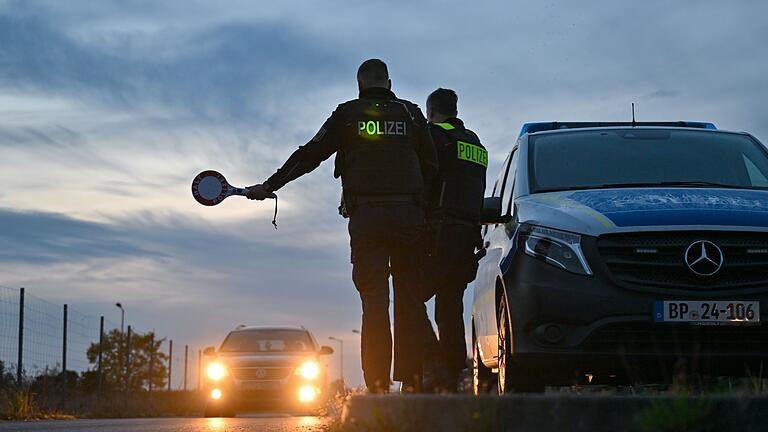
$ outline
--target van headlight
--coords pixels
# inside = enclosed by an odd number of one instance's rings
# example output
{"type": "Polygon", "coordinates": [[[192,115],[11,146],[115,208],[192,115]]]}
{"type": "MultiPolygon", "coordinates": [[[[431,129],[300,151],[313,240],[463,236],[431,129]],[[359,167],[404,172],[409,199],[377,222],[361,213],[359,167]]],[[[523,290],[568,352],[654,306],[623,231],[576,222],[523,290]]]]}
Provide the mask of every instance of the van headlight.
{"type": "Polygon", "coordinates": [[[218,362],[214,362],[208,366],[206,371],[208,378],[214,381],[219,381],[228,375],[226,367],[222,364],[218,362]]]}
{"type": "Polygon", "coordinates": [[[307,361],[297,368],[295,373],[306,379],[311,380],[315,380],[320,374],[320,368],[317,362],[313,361],[307,361]]]}
{"type": "Polygon", "coordinates": [[[530,256],[572,273],[583,275],[593,275],[581,248],[581,236],[573,233],[542,227],[530,225],[526,225],[521,228],[520,236],[524,246],[524,252],[530,256]]]}

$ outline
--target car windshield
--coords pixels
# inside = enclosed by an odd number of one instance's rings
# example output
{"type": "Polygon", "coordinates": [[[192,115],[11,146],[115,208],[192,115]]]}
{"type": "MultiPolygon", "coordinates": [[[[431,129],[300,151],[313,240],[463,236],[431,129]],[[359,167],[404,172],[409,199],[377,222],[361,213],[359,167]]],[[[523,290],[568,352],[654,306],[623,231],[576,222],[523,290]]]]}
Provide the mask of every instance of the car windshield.
{"type": "Polygon", "coordinates": [[[257,330],[244,330],[231,332],[222,344],[220,352],[305,352],[314,351],[314,344],[307,331],[293,330],[274,330],[261,329],[257,330]]]}
{"type": "Polygon", "coordinates": [[[622,187],[672,187],[676,186],[699,187],[722,187],[758,189],[768,188],[768,157],[760,144],[748,136],[739,134],[686,130],[634,128],[626,129],[575,131],[531,136],[529,150],[531,193],[565,190],[622,187]]]}

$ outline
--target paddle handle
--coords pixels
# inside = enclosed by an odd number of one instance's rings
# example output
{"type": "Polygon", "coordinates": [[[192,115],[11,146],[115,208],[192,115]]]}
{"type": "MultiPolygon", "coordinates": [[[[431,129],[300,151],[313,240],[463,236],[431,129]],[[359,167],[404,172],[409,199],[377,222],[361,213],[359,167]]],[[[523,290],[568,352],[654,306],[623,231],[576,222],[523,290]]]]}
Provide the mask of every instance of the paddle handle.
{"type": "MultiPolygon", "coordinates": [[[[248,188],[237,188],[233,187],[232,190],[231,195],[239,195],[246,196],[248,193],[248,188]]],[[[267,197],[267,198],[274,199],[277,197],[275,193],[270,193],[267,197]]]]}

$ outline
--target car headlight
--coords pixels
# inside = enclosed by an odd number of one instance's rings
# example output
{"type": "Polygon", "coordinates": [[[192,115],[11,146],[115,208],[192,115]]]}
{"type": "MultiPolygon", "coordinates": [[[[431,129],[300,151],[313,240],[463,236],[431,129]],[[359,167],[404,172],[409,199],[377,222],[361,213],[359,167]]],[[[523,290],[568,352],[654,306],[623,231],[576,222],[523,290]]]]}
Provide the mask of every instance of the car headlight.
{"type": "Polygon", "coordinates": [[[524,252],[530,256],[567,271],[582,275],[593,275],[581,247],[581,236],[573,233],[537,226],[526,226],[521,229],[521,240],[524,245],[524,252]]]}
{"type": "Polygon", "coordinates": [[[298,394],[299,401],[305,403],[312,402],[318,395],[318,390],[314,386],[307,385],[300,387],[298,394]]]}
{"type": "Polygon", "coordinates": [[[227,374],[227,370],[224,365],[218,362],[214,362],[208,366],[206,371],[209,378],[214,381],[218,381],[224,378],[227,374]]]}
{"type": "Polygon", "coordinates": [[[320,368],[316,361],[307,361],[297,368],[296,374],[306,379],[312,380],[318,377],[320,373],[320,368]]]}

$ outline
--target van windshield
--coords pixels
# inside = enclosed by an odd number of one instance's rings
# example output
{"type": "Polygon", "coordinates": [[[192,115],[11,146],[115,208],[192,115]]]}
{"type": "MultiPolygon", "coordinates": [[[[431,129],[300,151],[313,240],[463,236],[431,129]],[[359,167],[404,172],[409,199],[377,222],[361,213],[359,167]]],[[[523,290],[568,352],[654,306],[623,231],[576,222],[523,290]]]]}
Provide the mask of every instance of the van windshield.
{"type": "Polygon", "coordinates": [[[531,193],[567,190],[629,187],[718,187],[752,189],[768,189],[768,157],[762,145],[746,135],[705,131],[643,128],[575,131],[530,136],[529,153],[531,193]]]}

